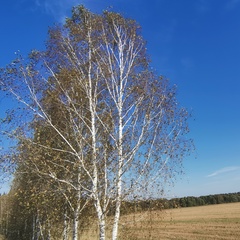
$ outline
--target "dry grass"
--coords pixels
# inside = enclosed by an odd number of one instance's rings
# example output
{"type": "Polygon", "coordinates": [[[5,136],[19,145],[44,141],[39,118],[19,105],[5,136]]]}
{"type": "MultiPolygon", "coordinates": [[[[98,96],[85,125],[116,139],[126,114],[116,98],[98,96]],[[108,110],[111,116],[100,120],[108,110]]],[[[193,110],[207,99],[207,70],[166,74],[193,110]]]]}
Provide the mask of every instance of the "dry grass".
{"type": "Polygon", "coordinates": [[[212,239],[240,239],[240,203],[232,203],[230,204],[225,204],[196,207],[175,209],[162,211],[152,211],[143,213],[133,214],[127,216],[123,216],[121,222],[122,223],[120,240],[153,239],[169,240],[171,239],[184,240],[182,239],[190,240],[199,239],[197,240],[212,239]]]}

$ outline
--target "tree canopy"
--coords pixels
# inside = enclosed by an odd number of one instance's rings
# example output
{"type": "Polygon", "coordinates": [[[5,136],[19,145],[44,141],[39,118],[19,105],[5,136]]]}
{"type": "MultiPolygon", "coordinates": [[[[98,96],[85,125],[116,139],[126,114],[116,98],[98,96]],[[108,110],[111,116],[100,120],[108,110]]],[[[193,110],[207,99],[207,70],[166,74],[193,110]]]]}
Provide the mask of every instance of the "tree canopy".
{"type": "Polygon", "coordinates": [[[187,122],[189,115],[185,108],[181,107],[176,98],[176,87],[170,85],[168,80],[162,76],[158,76],[150,67],[150,60],[146,52],[146,43],[141,34],[141,29],[138,23],[117,13],[105,11],[101,14],[94,14],[82,6],[73,7],[72,17],[67,19],[63,26],[55,26],[50,29],[45,51],[33,50],[25,60],[20,56],[6,68],[1,70],[0,81],[2,90],[6,91],[23,105],[8,116],[9,124],[18,125],[10,135],[15,136],[18,141],[14,159],[17,167],[15,184],[25,186],[26,180],[28,188],[20,193],[29,197],[34,221],[32,227],[33,234],[45,234],[49,237],[53,226],[62,221],[63,234],[66,239],[66,221],[72,224],[72,239],[78,240],[79,219],[86,209],[96,214],[99,230],[99,239],[105,239],[107,223],[112,227],[112,240],[117,239],[121,205],[122,201],[140,198],[146,199],[161,192],[167,181],[173,179],[181,170],[182,161],[192,148],[192,141],[186,136],[189,131],[187,122]],[[113,220],[109,224],[106,220],[110,211],[113,215],[113,220]],[[39,231],[39,226],[44,226],[45,232],[39,231]]]}

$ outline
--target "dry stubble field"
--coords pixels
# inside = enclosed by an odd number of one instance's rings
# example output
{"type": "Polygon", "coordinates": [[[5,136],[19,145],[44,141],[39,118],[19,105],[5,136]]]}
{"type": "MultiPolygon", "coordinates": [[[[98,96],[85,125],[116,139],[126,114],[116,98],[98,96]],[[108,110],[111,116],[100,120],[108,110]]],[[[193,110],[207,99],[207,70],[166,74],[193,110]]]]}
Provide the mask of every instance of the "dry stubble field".
{"type": "MultiPolygon", "coordinates": [[[[227,204],[211,205],[206,206],[183,208],[160,211],[150,211],[142,213],[133,214],[122,216],[120,230],[120,235],[119,240],[138,240],[142,239],[149,240],[169,240],[173,239],[178,240],[203,240],[207,239],[218,240],[222,239],[223,240],[236,240],[240,239],[240,203],[231,203],[227,204]]],[[[80,237],[81,240],[97,240],[97,230],[93,227],[89,225],[89,229],[82,233],[80,237]]],[[[2,240],[1,235],[0,240],[2,240]]]]}
{"type": "MultiPolygon", "coordinates": [[[[133,214],[122,216],[121,221],[119,240],[174,240],[204,240],[208,239],[217,240],[240,240],[240,203],[230,203],[226,204],[223,204],[174,209],[159,211],[150,211],[142,213],[133,214]]],[[[89,226],[89,229],[81,236],[80,240],[97,240],[97,232],[94,228],[89,226]]]]}
{"type": "Polygon", "coordinates": [[[230,203],[228,204],[223,204],[195,207],[174,209],[162,211],[152,211],[141,214],[134,214],[122,217],[122,223],[123,225],[122,229],[121,240],[154,239],[161,239],[159,240],[171,239],[184,240],[182,239],[192,240],[196,239],[200,240],[209,239],[240,239],[240,203],[230,203]]]}

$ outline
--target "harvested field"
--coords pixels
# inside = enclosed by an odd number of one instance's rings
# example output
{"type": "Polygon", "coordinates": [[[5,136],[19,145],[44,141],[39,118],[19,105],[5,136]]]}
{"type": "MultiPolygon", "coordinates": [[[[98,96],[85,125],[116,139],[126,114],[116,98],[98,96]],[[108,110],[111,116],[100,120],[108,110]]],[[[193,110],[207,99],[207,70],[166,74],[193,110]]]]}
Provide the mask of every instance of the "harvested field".
{"type": "MultiPolygon", "coordinates": [[[[120,233],[119,240],[188,240],[236,240],[240,239],[240,203],[227,203],[229,204],[210,205],[206,206],[183,208],[160,211],[150,211],[141,213],[125,215],[121,217],[120,233]]],[[[90,224],[80,236],[80,240],[98,240],[98,232],[95,224],[90,224]]],[[[110,238],[109,230],[107,231],[108,240],[110,238]]],[[[2,236],[0,234],[0,240],[3,240],[2,236]]]]}
{"type": "Polygon", "coordinates": [[[224,204],[195,207],[174,209],[162,211],[151,211],[140,214],[141,213],[123,216],[121,222],[122,223],[120,240],[155,239],[175,239],[180,240],[187,239],[191,240],[196,239],[200,240],[209,239],[240,239],[240,203],[232,203],[228,204],[224,204]]]}
{"type": "MultiPolygon", "coordinates": [[[[188,240],[236,240],[240,239],[240,203],[229,203],[227,204],[223,204],[194,207],[174,209],[161,211],[150,211],[141,213],[125,215],[121,217],[120,233],[119,240],[188,240]]],[[[80,236],[81,240],[98,240],[98,232],[94,224],[90,224],[88,229],[86,229],[80,236]]],[[[107,232],[108,239],[110,239],[110,235],[108,231],[107,232]]],[[[4,239],[0,234],[0,240],[4,239]]]]}

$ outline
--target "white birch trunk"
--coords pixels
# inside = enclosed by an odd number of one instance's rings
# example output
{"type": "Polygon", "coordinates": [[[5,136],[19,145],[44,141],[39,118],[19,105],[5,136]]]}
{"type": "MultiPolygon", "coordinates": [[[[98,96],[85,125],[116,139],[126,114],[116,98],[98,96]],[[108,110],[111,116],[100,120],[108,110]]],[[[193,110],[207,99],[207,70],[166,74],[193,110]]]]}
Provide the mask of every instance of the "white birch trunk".
{"type": "Polygon", "coordinates": [[[40,235],[42,238],[42,233],[41,224],[38,211],[37,210],[36,223],[36,240],[40,239],[40,235]]]}
{"type": "Polygon", "coordinates": [[[105,217],[101,210],[102,209],[97,209],[98,213],[99,225],[99,240],[105,240],[105,230],[106,228],[105,217]]]}
{"type": "Polygon", "coordinates": [[[73,215],[73,229],[72,240],[78,240],[78,228],[79,218],[79,214],[76,210],[73,215]]]}
{"type": "Polygon", "coordinates": [[[121,200],[122,186],[122,181],[121,177],[122,173],[122,170],[119,170],[118,174],[119,176],[117,187],[117,191],[116,206],[114,220],[112,232],[112,240],[116,240],[118,235],[118,230],[120,215],[121,200]]]}
{"type": "Polygon", "coordinates": [[[78,234],[79,220],[81,209],[81,182],[80,184],[81,178],[81,170],[80,165],[78,169],[77,184],[77,194],[76,196],[77,204],[73,214],[73,234],[72,239],[74,240],[78,240],[78,234]]]}
{"type": "Polygon", "coordinates": [[[65,207],[64,212],[63,227],[63,240],[67,240],[68,238],[68,225],[67,212],[65,207]]]}
{"type": "Polygon", "coordinates": [[[35,240],[35,236],[36,232],[35,233],[36,229],[35,221],[35,217],[33,214],[32,225],[32,240],[35,240]]]}
{"type": "Polygon", "coordinates": [[[46,240],[51,240],[51,224],[49,220],[47,220],[47,235],[46,240]]]}
{"type": "Polygon", "coordinates": [[[118,235],[118,229],[120,216],[120,212],[122,193],[122,184],[123,164],[123,119],[122,115],[123,107],[123,83],[122,79],[123,75],[123,68],[124,70],[123,64],[122,53],[123,55],[122,49],[123,51],[122,45],[120,40],[118,47],[119,51],[119,69],[120,74],[119,78],[120,78],[119,82],[119,86],[115,86],[117,90],[117,88],[119,88],[119,92],[117,104],[118,114],[118,161],[117,182],[117,190],[116,203],[115,208],[116,206],[115,213],[113,226],[112,233],[112,240],[116,240],[118,235]]]}
{"type": "Polygon", "coordinates": [[[118,163],[117,182],[117,189],[116,206],[113,226],[112,235],[112,240],[116,240],[118,235],[118,230],[120,215],[121,200],[122,190],[122,184],[123,164],[123,148],[122,143],[123,133],[122,114],[122,95],[121,90],[122,92],[122,86],[120,82],[120,92],[119,109],[119,137],[118,156],[118,163]]]}
{"type": "Polygon", "coordinates": [[[92,147],[92,151],[93,173],[93,178],[92,195],[95,203],[95,207],[97,214],[98,218],[99,232],[99,240],[105,240],[105,230],[106,226],[105,219],[105,214],[102,209],[98,193],[98,180],[99,182],[97,163],[97,154],[96,139],[97,135],[96,126],[96,107],[97,95],[96,97],[97,91],[97,85],[93,80],[91,75],[92,69],[92,62],[91,64],[92,56],[92,51],[91,47],[92,42],[91,37],[91,28],[90,26],[88,33],[89,49],[88,56],[89,60],[88,75],[88,88],[87,93],[89,101],[89,106],[91,117],[91,125],[92,147]],[[94,88],[95,85],[95,90],[94,88]]]}
{"type": "MultiPolygon", "coordinates": [[[[105,219],[103,211],[101,206],[100,201],[98,194],[98,173],[97,164],[96,166],[97,161],[96,142],[96,134],[95,121],[96,123],[95,115],[95,111],[92,100],[91,98],[90,102],[90,106],[92,126],[92,141],[93,161],[93,195],[95,203],[95,206],[97,213],[99,225],[99,239],[101,240],[105,240],[105,219]]],[[[92,91],[92,89],[90,86],[90,91],[92,91]]]]}
{"type": "MultiPolygon", "coordinates": [[[[78,205],[75,210],[73,214],[73,225],[72,240],[78,240],[78,231],[79,225],[80,209],[80,202],[78,202],[78,205]]],[[[80,196],[80,193],[79,194],[80,196]]],[[[79,196],[78,197],[79,199],[79,196]]]]}
{"type": "Polygon", "coordinates": [[[47,238],[46,240],[51,240],[51,233],[49,228],[47,238]]]}

